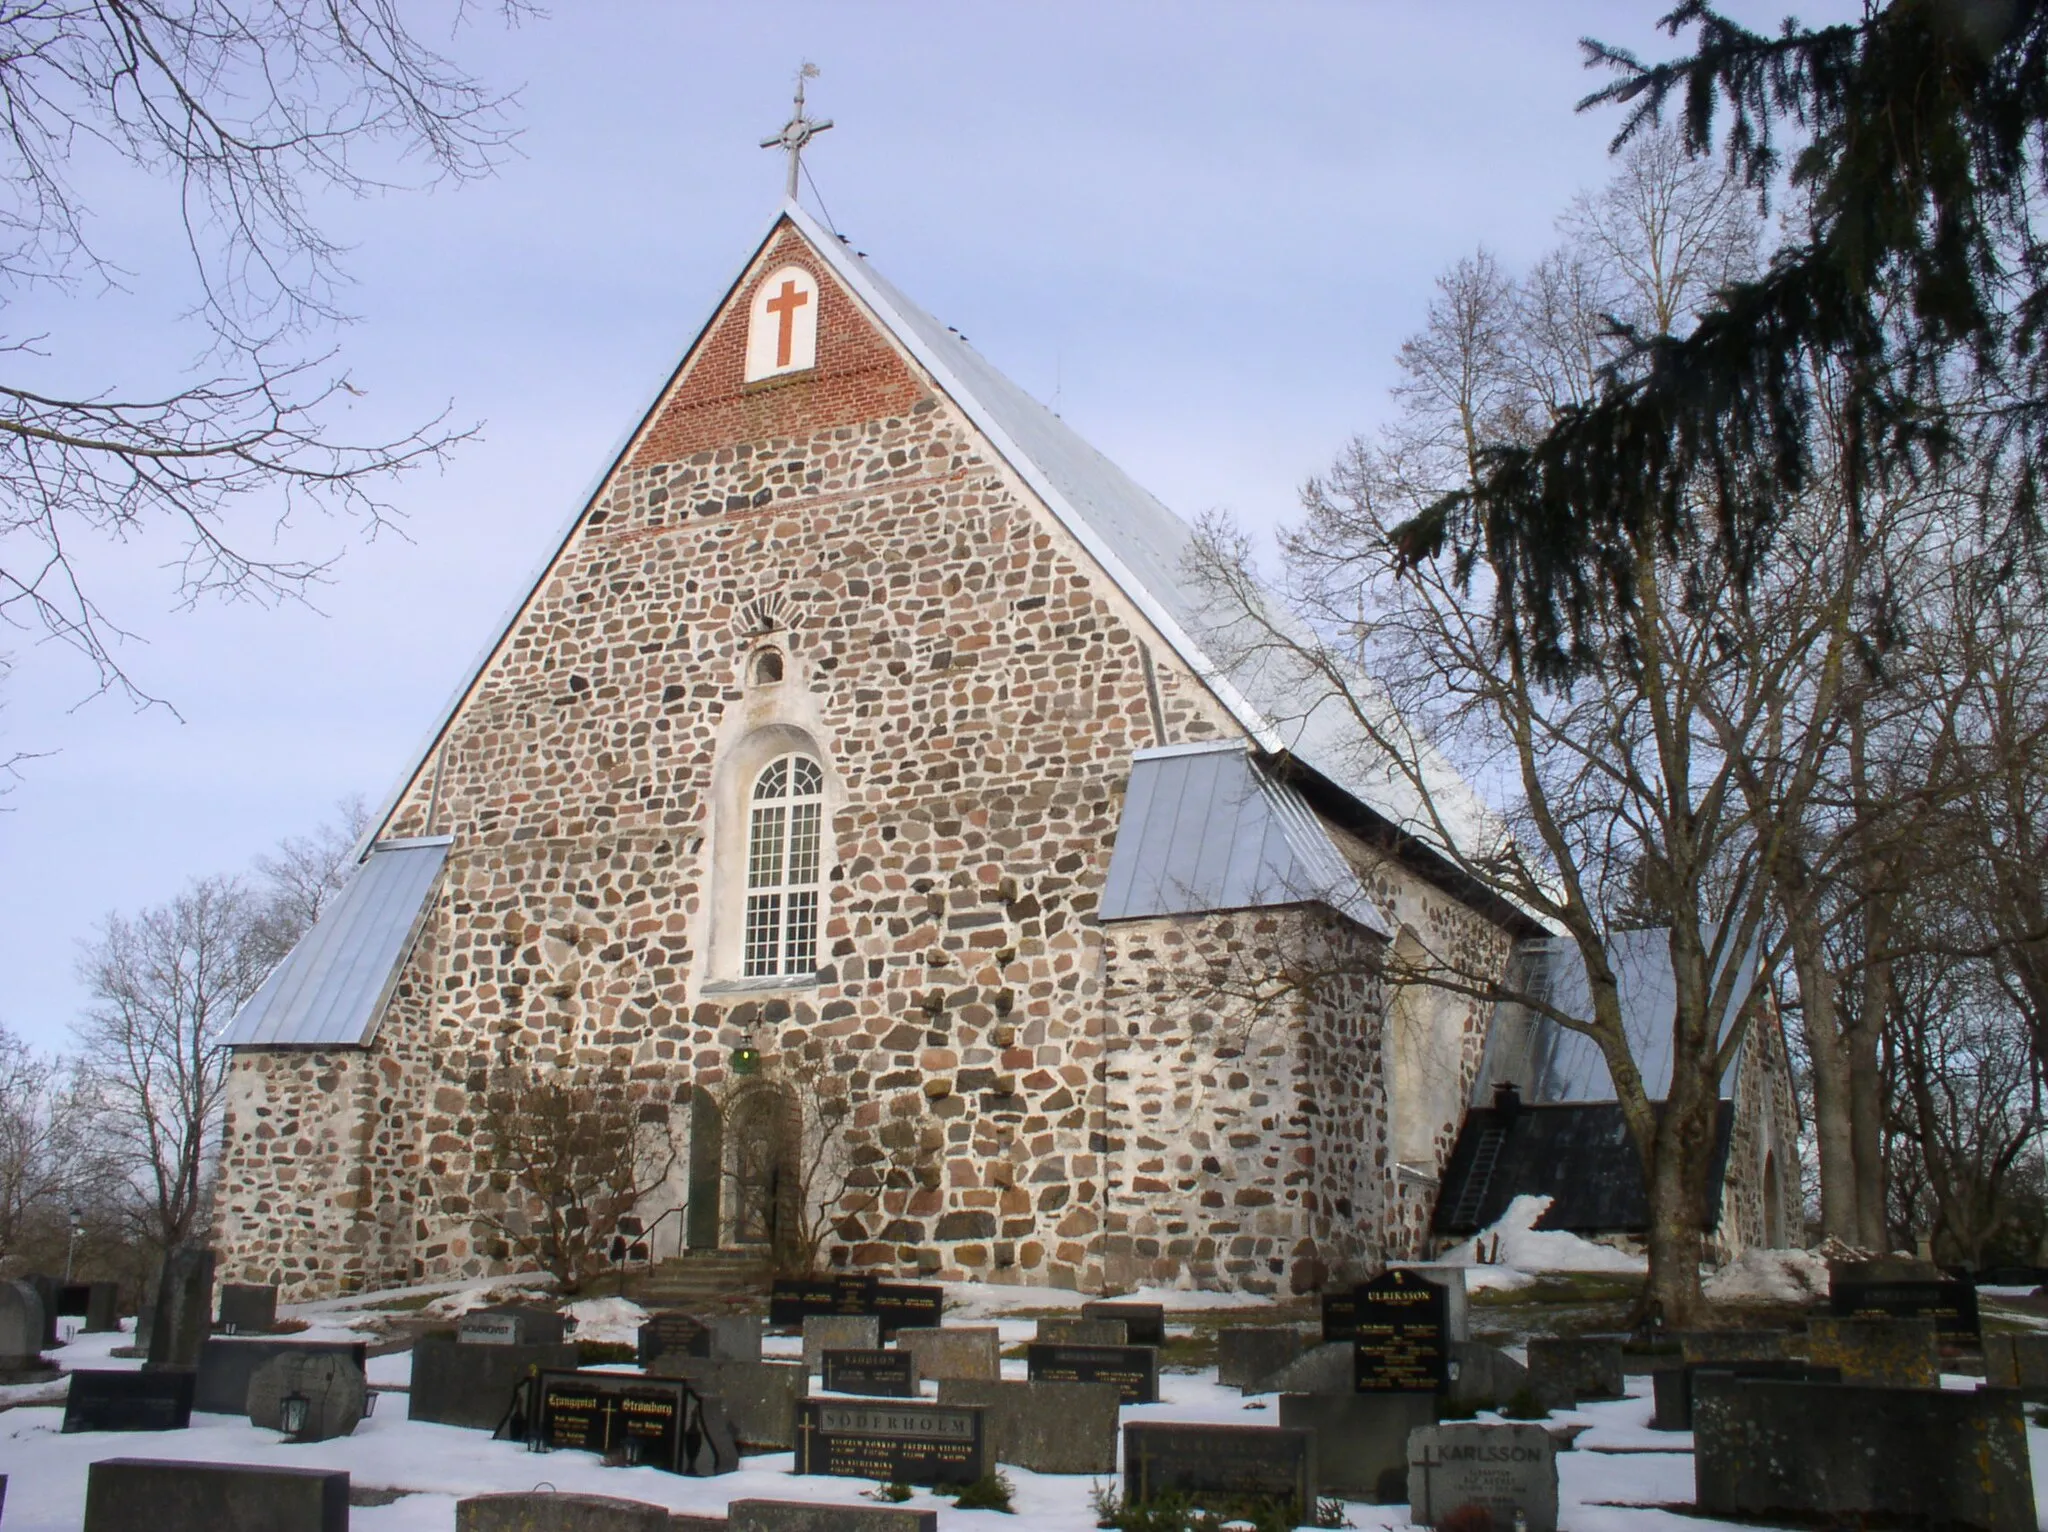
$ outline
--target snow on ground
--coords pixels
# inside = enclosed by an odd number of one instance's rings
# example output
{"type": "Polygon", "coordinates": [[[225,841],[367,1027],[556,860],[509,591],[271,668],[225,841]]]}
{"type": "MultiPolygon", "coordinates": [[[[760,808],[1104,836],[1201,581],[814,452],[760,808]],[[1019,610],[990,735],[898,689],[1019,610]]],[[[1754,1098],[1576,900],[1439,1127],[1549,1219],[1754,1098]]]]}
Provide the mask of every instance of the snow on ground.
{"type": "Polygon", "coordinates": [[[1606,1272],[1638,1274],[1648,1269],[1645,1258],[1590,1241],[1565,1231],[1539,1231],[1533,1227],[1552,1204],[1552,1197],[1524,1195],[1516,1197],[1495,1224],[1437,1258],[1435,1264],[1467,1267],[1467,1289],[1513,1289],[1531,1285],[1545,1272],[1606,1272]]]}
{"type": "Polygon", "coordinates": [[[1273,1298],[1241,1291],[1226,1293],[1162,1287],[1144,1287],[1109,1298],[1058,1289],[959,1282],[943,1283],[945,1321],[950,1324],[977,1323],[1010,1313],[1078,1313],[1084,1303],[1103,1301],[1158,1304],[1169,1313],[1201,1312],[1271,1307],[1273,1298]]]}
{"type": "Polygon", "coordinates": [[[574,1321],[571,1333],[576,1341],[608,1342],[632,1345],[636,1343],[640,1326],[647,1320],[649,1311],[622,1296],[584,1299],[562,1305],[562,1312],[574,1321]]]}
{"type": "Polygon", "coordinates": [[[1705,1296],[1712,1302],[1763,1302],[1804,1304],[1828,1297],[1830,1284],[1827,1263],[1822,1257],[1809,1250],[1747,1248],[1736,1260],[1707,1275],[1702,1283],[1705,1296]]]}

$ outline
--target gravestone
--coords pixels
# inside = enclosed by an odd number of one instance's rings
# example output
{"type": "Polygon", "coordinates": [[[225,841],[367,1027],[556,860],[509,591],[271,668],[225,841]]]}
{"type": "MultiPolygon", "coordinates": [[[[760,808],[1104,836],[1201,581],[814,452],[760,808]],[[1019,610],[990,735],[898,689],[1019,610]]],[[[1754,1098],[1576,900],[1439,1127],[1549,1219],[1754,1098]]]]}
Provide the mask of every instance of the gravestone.
{"type": "Polygon", "coordinates": [[[93,1462],[89,1468],[83,1532],[236,1532],[348,1532],[350,1477],[347,1471],[121,1458],[93,1462]]]}
{"type": "Polygon", "coordinates": [[[1975,1286],[1945,1277],[1939,1269],[1922,1263],[1890,1260],[1855,1263],[1830,1263],[1829,1309],[1836,1318],[1933,1318],[1942,1335],[1973,1340],[1981,1333],[1975,1286]]]}
{"type": "Polygon", "coordinates": [[[872,1315],[813,1315],[802,1319],[803,1363],[806,1372],[815,1376],[821,1372],[823,1355],[826,1350],[878,1350],[881,1344],[880,1321],[872,1315]]]}
{"type": "Polygon", "coordinates": [[[41,1350],[45,1344],[46,1318],[41,1296],[31,1284],[21,1281],[0,1282],[0,1374],[34,1370],[41,1366],[41,1350]]]}
{"type": "Polygon", "coordinates": [[[709,1476],[735,1471],[739,1457],[723,1407],[715,1398],[703,1395],[687,1380],[638,1378],[627,1374],[565,1371],[540,1373],[535,1386],[535,1406],[529,1420],[529,1441],[549,1450],[583,1450],[677,1474],[709,1476]]]}
{"type": "Polygon", "coordinates": [[[666,1507],[605,1496],[532,1491],[473,1496],[456,1502],[455,1532],[670,1532],[670,1514],[666,1507]]]}
{"type": "Polygon", "coordinates": [[[142,1298],[137,1309],[133,1346],[137,1355],[146,1356],[152,1341],[154,1328],[156,1300],[161,1281],[161,1271],[147,1280],[142,1298]]]}
{"type": "Polygon", "coordinates": [[[192,1370],[198,1366],[202,1346],[209,1333],[213,1308],[214,1256],[212,1250],[191,1244],[174,1248],[166,1254],[160,1272],[154,1306],[154,1321],[144,1364],[147,1369],[192,1370]]]}
{"type": "Polygon", "coordinates": [[[878,1349],[854,1351],[826,1351],[823,1358],[823,1385],[826,1391],[879,1397],[916,1398],[920,1396],[916,1358],[912,1353],[899,1350],[878,1349]]]}
{"type": "Polygon", "coordinates": [[[789,1279],[776,1279],[771,1283],[769,1325],[777,1327],[799,1327],[807,1318],[834,1316],[872,1316],[878,1279],[868,1275],[840,1274],[789,1279]]]}
{"type": "Polygon", "coordinates": [[[494,1431],[505,1417],[518,1384],[541,1370],[573,1369],[578,1363],[574,1344],[528,1345],[464,1345],[448,1335],[421,1336],[414,1348],[408,1411],[410,1420],[494,1431]]]}
{"type": "Polygon", "coordinates": [[[903,1327],[938,1327],[942,1322],[944,1289],[935,1285],[907,1284],[878,1281],[873,1288],[869,1311],[880,1320],[884,1337],[892,1336],[903,1327]]]}
{"type": "Polygon", "coordinates": [[[1525,1526],[1527,1532],[1557,1532],[1558,1496],[1555,1444],[1543,1426],[1524,1424],[1478,1424],[1449,1422],[1416,1430],[1409,1442],[1408,1496],[1411,1522],[1423,1526],[1441,1526],[1471,1506],[1485,1514],[1494,1528],[1525,1526]]]}
{"type": "Polygon", "coordinates": [[[563,1315],[552,1310],[530,1305],[497,1305],[469,1311],[458,1320],[457,1338],[462,1343],[530,1346],[561,1344],[565,1337],[563,1315]]]}
{"type": "Polygon", "coordinates": [[[1739,1361],[1687,1364],[1661,1370],[1653,1375],[1654,1412],[1651,1424],[1652,1430],[1680,1432],[1693,1430],[1693,1392],[1695,1377],[1706,1370],[1744,1378],[1776,1378],[1800,1381],[1838,1383],[1842,1381],[1839,1369],[1793,1360],[1779,1360],[1739,1361]]]}
{"type": "Polygon", "coordinates": [[[658,1359],[649,1372],[654,1376],[683,1378],[700,1392],[720,1399],[740,1452],[760,1453],[790,1451],[795,1444],[794,1427],[798,1403],[805,1397],[810,1382],[806,1368],[793,1362],[752,1362],[707,1360],[669,1356],[658,1359]]]}
{"type": "Polygon", "coordinates": [[[367,1346],[361,1342],[320,1342],[279,1338],[214,1336],[207,1339],[200,1349],[194,1407],[201,1412],[242,1416],[248,1413],[249,1383],[259,1368],[276,1357],[298,1355],[330,1355],[351,1362],[359,1373],[367,1368],[367,1346]]]}
{"type": "Polygon", "coordinates": [[[1316,1438],[1312,1432],[1298,1429],[1187,1423],[1131,1422],[1123,1425],[1124,1502],[1135,1507],[1164,1494],[1227,1496],[1238,1500],[1289,1504],[1298,1524],[1315,1506],[1319,1474],[1316,1438]]]}
{"type": "Polygon", "coordinates": [[[1704,1369],[1694,1379],[1693,1410],[1696,1503],[1708,1516],[1813,1517],[1844,1525],[1884,1517],[1884,1524],[1968,1527],[1987,1532],[2034,1532],[2036,1521],[2026,1434],[2019,1395],[1999,1389],[1970,1392],[1744,1378],[1704,1369]]]}
{"type": "Polygon", "coordinates": [[[219,1302],[219,1331],[229,1335],[270,1333],[275,1328],[278,1287],[228,1283],[221,1286],[219,1302]]]}
{"type": "Polygon", "coordinates": [[[707,1359],[711,1356],[712,1334],[707,1324],[693,1315],[680,1311],[662,1311],[653,1314],[639,1326],[636,1337],[638,1362],[644,1368],[660,1355],[692,1356],[707,1359]]]}
{"type": "Polygon", "coordinates": [[[2027,1332],[1986,1335],[1983,1340],[1987,1382],[1990,1387],[2016,1389],[2031,1403],[2048,1402],[2048,1334],[2027,1332]]]}
{"type": "Polygon", "coordinates": [[[1120,1391],[1111,1385],[1086,1383],[946,1380],[939,1385],[939,1402],[982,1407],[990,1458],[1034,1472],[1053,1474],[1111,1474],[1115,1473],[1120,1413],[1120,1391]]]}
{"type": "Polygon", "coordinates": [[[1428,1262],[1400,1263],[1391,1269],[1406,1271],[1423,1278],[1441,1289],[1445,1297],[1444,1321],[1447,1338],[1453,1341],[1466,1341],[1470,1339],[1470,1300],[1466,1267],[1428,1262]]]}
{"type": "Polygon", "coordinates": [[[1505,1352],[1494,1346],[1469,1341],[1450,1343],[1449,1379],[1446,1398],[1455,1407],[1476,1409],[1495,1408],[1510,1401],[1529,1386],[1528,1370],[1505,1352]]]}
{"type": "Polygon", "coordinates": [[[1158,1403],[1157,1349],[1143,1346],[1067,1346],[1032,1343],[1027,1348],[1027,1375],[1031,1381],[1115,1384],[1125,1405],[1158,1403]]]}
{"type": "Polygon", "coordinates": [[[1669,1337],[1678,1345],[1681,1360],[1689,1364],[1783,1360],[1788,1357],[1787,1345],[1788,1335],[1785,1331],[1715,1330],[1675,1332],[1669,1337]]]}
{"type": "Polygon", "coordinates": [[[1408,1269],[1394,1268],[1354,1289],[1352,1324],[1355,1392],[1362,1393],[1438,1393],[1448,1382],[1448,1299],[1444,1288],[1408,1269]]]}
{"type": "Polygon", "coordinates": [[[1816,1365],[1839,1368],[1844,1384],[1859,1383],[1909,1388],[1939,1387],[1940,1364],[1937,1322],[1931,1317],[1892,1319],[1815,1317],[1808,1320],[1804,1348],[1806,1359],[1816,1365]]]}
{"type": "Polygon", "coordinates": [[[1548,1409],[1569,1409],[1579,1402],[1626,1398],[1621,1339],[1613,1336],[1581,1336],[1577,1337],[1531,1337],[1526,1349],[1529,1386],[1538,1401],[1548,1409]]]}
{"type": "Polygon", "coordinates": [[[1300,1355],[1307,1340],[1298,1329],[1276,1326],[1225,1327],[1218,1332],[1218,1381],[1222,1386],[1236,1387],[1245,1392],[1258,1391],[1256,1386],[1300,1355]]]}
{"type": "Polygon", "coordinates": [[[1355,1347],[1351,1339],[1311,1347],[1264,1380],[1244,1389],[1245,1393],[1305,1393],[1330,1394],[1355,1392],[1355,1347]]]}
{"type": "Polygon", "coordinates": [[[107,1333],[118,1332],[120,1328],[119,1285],[113,1282],[95,1282],[88,1285],[85,1333],[107,1333]]]}
{"type": "Polygon", "coordinates": [[[59,1277],[43,1274],[30,1274],[21,1279],[36,1295],[39,1301],[43,1327],[38,1346],[39,1350],[55,1347],[59,1342],[59,1320],[65,1285],[59,1277]]]}
{"type": "Polygon", "coordinates": [[[899,1507],[833,1505],[762,1500],[740,1500],[729,1503],[725,1525],[727,1532],[938,1532],[937,1512],[899,1507]]]}
{"type": "Polygon", "coordinates": [[[71,1372],[62,1427],[64,1433],[88,1431],[168,1431],[188,1428],[193,1410],[195,1377],[192,1372],[162,1371],[151,1373],[94,1369],[71,1372]]]}
{"type": "Polygon", "coordinates": [[[1082,1319],[1120,1320],[1126,1324],[1127,1344],[1160,1347],[1166,1344],[1164,1309],[1162,1305],[1156,1304],[1114,1301],[1093,1301],[1082,1304],[1082,1319]]]}
{"type": "Polygon", "coordinates": [[[368,1389],[362,1368],[346,1355],[282,1353],[262,1363],[251,1376],[247,1389],[247,1413],[252,1426],[270,1431],[286,1431],[284,1400],[296,1396],[306,1400],[304,1424],[291,1439],[305,1443],[350,1436],[365,1414],[368,1389]]]}
{"type": "Polygon", "coordinates": [[[993,1380],[1000,1377],[1000,1345],[998,1328],[991,1326],[939,1328],[906,1326],[896,1331],[896,1347],[913,1353],[920,1376],[928,1379],[993,1380]]]}
{"type": "Polygon", "coordinates": [[[1386,1505],[1404,1501],[1407,1493],[1408,1441],[1411,1430],[1437,1423],[1438,1405],[1435,1394],[1391,1392],[1384,1393],[1327,1395],[1281,1394],[1278,1424],[1315,1433],[1320,1491],[1346,1499],[1386,1505]]]}
{"type": "Polygon", "coordinates": [[[798,1409],[795,1472],[859,1478],[906,1484],[972,1483],[989,1473],[990,1463],[983,1414],[978,1407],[910,1402],[872,1402],[834,1399],[804,1399],[798,1409]]]}
{"type": "Polygon", "coordinates": [[[1092,1346],[1123,1346],[1129,1344],[1128,1327],[1124,1321],[1063,1318],[1038,1318],[1034,1338],[1038,1343],[1092,1346]]]}

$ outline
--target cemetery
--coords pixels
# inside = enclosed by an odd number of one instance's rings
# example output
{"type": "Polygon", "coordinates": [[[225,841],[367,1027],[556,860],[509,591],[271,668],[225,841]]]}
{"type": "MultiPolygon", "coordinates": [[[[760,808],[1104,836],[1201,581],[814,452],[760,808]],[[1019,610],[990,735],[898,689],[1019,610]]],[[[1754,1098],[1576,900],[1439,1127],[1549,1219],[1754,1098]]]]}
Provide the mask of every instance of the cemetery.
{"type": "Polygon", "coordinates": [[[692,1313],[607,1297],[552,1303],[544,1282],[486,1283],[275,1309],[264,1296],[213,1290],[206,1263],[173,1257],[158,1288],[151,1347],[135,1347],[132,1315],[110,1330],[64,1315],[55,1345],[23,1359],[59,1381],[0,1392],[4,1532],[129,1528],[190,1532],[219,1527],[407,1532],[708,1532],[745,1526],[768,1532],[964,1532],[1006,1509],[1023,1525],[1081,1530],[1163,1511],[1194,1525],[1405,1527],[1600,1532],[1640,1515],[1681,1513],[1685,1526],[1916,1526],[2035,1532],[2035,1462],[2048,1466],[2048,1434],[2029,1411],[2048,1391],[2048,1296],[2028,1287],[1967,1289],[1902,1262],[1839,1262],[1807,1301],[1715,1306],[1710,1327],[1662,1334],[1624,1329],[1629,1307],[1609,1274],[1548,1272],[1532,1298],[1485,1266],[1396,1267],[1338,1290],[1288,1302],[1159,1289],[1122,1305],[954,1283],[897,1295],[867,1283],[784,1283],[692,1313]]]}

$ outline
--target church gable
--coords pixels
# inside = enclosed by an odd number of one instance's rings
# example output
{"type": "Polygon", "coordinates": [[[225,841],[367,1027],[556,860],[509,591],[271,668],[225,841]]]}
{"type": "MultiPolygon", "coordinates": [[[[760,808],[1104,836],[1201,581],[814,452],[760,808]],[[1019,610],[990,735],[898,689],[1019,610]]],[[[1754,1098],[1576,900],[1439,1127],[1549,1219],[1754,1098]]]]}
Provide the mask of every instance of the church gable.
{"type": "Polygon", "coordinates": [[[626,458],[630,469],[686,460],[696,453],[737,443],[786,439],[876,418],[906,415],[927,390],[833,275],[808,241],[785,221],[769,239],[710,323],[626,458]]]}

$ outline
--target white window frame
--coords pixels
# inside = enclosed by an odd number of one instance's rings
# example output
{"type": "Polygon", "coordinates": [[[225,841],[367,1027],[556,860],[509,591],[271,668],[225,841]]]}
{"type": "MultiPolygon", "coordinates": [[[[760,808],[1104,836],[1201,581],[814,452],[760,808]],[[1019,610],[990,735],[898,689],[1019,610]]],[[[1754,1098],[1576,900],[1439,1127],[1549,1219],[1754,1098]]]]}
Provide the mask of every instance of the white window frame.
{"type": "Polygon", "coordinates": [[[750,780],[746,802],[746,840],[741,919],[741,976],[750,980],[811,976],[817,971],[824,874],[825,775],[821,763],[806,752],[789,752],[774,757],[750,780]]]}

